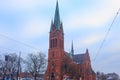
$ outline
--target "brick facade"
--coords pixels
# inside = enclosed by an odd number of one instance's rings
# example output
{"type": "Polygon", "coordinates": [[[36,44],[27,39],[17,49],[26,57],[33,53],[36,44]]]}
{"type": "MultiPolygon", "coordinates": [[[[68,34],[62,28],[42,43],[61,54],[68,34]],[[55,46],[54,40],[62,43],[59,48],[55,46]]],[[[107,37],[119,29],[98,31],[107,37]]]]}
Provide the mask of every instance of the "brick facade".
{"type": "Polygon", "coordinates": [[[45,80],[63,80],[65,76],[66,78],[67,76],[71,79],[76,80],[96,80],[96,76],[93,70],[92,70],[90,58],[89,53],[87,48],[86,51],[86,52],[82,54],[74,54],[73,45],[72,46],[71,52],[69,53],[64,51],[64,34],[63,29],[62,22],[60,22],[59,10],[58,3],[57,1],[56,9],[55,13],[54,22],[52,20],[51,25],[51,26],[49,38],[49,42],[48,59],[48,64],[47,69],[45,73],[45,80]]]}

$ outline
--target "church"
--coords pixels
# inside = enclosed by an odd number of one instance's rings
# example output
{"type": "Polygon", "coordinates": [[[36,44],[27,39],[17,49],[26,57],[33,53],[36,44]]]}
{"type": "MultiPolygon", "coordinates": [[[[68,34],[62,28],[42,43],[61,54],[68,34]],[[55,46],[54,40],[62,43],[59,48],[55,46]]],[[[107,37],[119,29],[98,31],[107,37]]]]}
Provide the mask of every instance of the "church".
{"type": "Polygon", "coordinates": [[[96,75],[92,68],[90,58],[88,49],[86,49],[85,53],[79,54],[74,54],[74,51],[73,44],[72,42],[71,48],[71,52],[67,53],[69,52],[64,51],[64,34],[63,25],[61,21],[60,22],[60,18],[58,2],[57,0],[55,14],[54,19],[51,23],[51,26],[49,36],[49,41],[48,58],[48,62],[47,69],[45,73],[44,80],[96,80],[96,75]]]}

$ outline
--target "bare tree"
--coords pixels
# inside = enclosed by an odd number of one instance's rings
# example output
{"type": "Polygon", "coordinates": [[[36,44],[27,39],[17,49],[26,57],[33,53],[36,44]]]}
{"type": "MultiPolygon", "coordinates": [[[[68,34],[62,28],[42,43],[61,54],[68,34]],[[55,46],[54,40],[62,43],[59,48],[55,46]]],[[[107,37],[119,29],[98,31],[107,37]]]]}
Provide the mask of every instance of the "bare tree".
{"type": "Polygon", "coordinates": [[[4,67],[5,61],[4,62],[2,58],[0,54],[0,74],[3,78],[3,80],[5,80],[5,71],[4,67]]]}
{"type": "Polygon", "coordinates": [[[6,76],[12,77],[11,78],[12,80],[13,76],[17,74],[18,70],[21,70],[19,69],[21,68],[18,69],[18,66],[21,66],[17,64],[21,62],[18,61],[23,58],[20,58],[19,60],[19,56],[15,53],[11,53],[13,54],[9,54],[5,55],[5,59],[1,59],[0,62],[0,66],[1,64],[0,69],[1,67],[0,71],[2,74],[4,80],[6,76]]]}
{"type": "Polygon", "coordinates": [[[28,54],[28,57],[26,61],[26,65],[27,71],[31,73],[34,78],[34,80],[36,80],[37,76],[42,73],[44,73],[44,72],[46,69],[46,64],[47,60],[46,59],[46,55],[42,53],[38,52],[40,53],[35,54],[31,53],[32,54],[28,54]]]}

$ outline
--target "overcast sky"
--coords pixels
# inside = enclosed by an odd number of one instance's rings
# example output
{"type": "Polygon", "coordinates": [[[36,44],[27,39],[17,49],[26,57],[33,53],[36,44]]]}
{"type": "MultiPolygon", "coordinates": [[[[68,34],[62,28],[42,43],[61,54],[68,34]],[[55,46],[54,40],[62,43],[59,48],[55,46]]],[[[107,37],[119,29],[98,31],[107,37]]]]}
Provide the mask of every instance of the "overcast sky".
{"type": "MultiPolygon", "coordinates": [[[[107,73],[110,72],[116,72],[120,75],[120,45],[120,11],[117,17],[103,46],[98,56],[97,56],[95,62],[94,60],[98,50],[115,16],[117,12],[120,7],[120,0],[59,0],[60,18],[63,23],[65,42],[65,51],[70,52],[72,39],[74,43],[74,46],[75,54],[81,53],[85,53],[86,48],[88,48],[90,54],[92,66],[95,71],[99,71],[107,73]]],[[[47,54],[48,50],[48,40],[51,21],[54,17],[55,12],[56,0],[0,0],[0,53],[1,55],[9,53],[17,53],[22,52],[22,56],[26,56],[27,53],[41,51],[47,54]]]]}

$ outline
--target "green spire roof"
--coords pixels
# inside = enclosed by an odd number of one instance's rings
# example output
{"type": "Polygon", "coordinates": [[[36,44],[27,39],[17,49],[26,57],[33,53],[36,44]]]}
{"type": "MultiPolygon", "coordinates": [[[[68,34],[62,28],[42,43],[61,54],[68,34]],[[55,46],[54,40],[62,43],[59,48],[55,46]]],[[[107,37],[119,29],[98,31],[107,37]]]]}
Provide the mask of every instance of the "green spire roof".
{"type": "Polygon", "coordinates": [[[63,32],[62,22],[60,20],[59,8],[58,4],[58,0],[57,0],[56,5],[55,13],[53,22],[51,22],[51,25],[50,32],[54,31],[53,30],[53,29],[57,30],[61,30],[63,32]]]}
{"type": "Polygon", "coordinates": [[[56,30],[60,30],[60,20],[59,9],[58,2],[57,0],[55,13],[54,19],[54,23],[56,30]]]}

